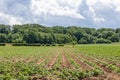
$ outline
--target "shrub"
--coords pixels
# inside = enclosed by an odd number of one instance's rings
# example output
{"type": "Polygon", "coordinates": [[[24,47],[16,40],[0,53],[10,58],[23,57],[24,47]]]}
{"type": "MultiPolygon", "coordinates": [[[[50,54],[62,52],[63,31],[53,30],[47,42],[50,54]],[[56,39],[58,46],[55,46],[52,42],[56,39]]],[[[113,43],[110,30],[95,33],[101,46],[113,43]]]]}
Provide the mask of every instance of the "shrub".
{"type": "Polygon", "coordinates": [[[13,43],[12,46],[27,46],[27,43],[13,43]]]}
{"type": "Polygon", "coordinates": [[[56,44],[51,44],[51,46],[56,46],[56,44]]]}
{"type": "Polygon", "coordinates": [[[46,44],[45,46],[50,46],[50,44],[46,44]]]}
{"type": "Polygon", "coordinates": [[[0,43],[0,46],[5,46],[7,44],[3,43],[0,43]]]}
{"type": "Polygon", "coordinates": [[[41,46],[41,44],[27,44],[27,46],[41,46]]]}
{"type": "Polygon", "coordinates": [[[111,41],[106,39],[100,38],[102,39],[97,39],[96,43],[111,43],[111,41]]]}
{"type": "Polygon", "coordinates": [[[87,44],[87,40],[81,39],[81,41],[80,39],[78,43],[81,44],[87,44]]]}
{"type": "Polygon", "coordinates": [[[64,44],[58,44],[58,46],[64,46],[64,44]]]}

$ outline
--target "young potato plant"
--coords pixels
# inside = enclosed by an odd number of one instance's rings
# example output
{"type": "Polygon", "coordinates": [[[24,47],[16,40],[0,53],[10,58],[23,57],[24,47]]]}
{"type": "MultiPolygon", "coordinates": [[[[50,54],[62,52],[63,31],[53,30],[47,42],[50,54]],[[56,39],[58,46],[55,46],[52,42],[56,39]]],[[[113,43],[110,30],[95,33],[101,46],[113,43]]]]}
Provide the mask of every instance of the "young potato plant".
{"type": "Polygon", "coordinates": [[[116,67],[115,65],[111,64],[107,65],[107,67],[111,70],[116,71],[114,72],[120,73],[120,67],[116,67]]]}
{"type": "Polygon", "coordinates": [[[101,70],[99,66],[92,62],[87,61],[83,61],[94,68],[91,73],[91,75],[96,76],[103,74],[104,74],[103,70],[101,70]]]}

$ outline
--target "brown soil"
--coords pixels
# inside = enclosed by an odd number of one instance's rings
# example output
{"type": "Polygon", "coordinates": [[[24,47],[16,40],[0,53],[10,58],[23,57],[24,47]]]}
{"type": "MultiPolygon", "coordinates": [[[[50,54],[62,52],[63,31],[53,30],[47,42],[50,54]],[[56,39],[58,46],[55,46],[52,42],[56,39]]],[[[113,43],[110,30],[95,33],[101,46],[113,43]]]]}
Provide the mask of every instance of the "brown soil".
{"type": "Polygon", "coordinates": [[[48,65],[48,69],[51,69],[54,65],[57,60],[57,58],[59,54],[57,54],[49,61],[48,65]]]}
{"type": "Polygon", "coordinates": [[[15,58],[11,61],[14,63],[21,62],[25,62],[25,59],[23,58],[21,59],[15,58]]]}
{"type": "Polygon", "coordinates": [[[117,60],[117,62],[115,61],[111,61],[101,57],[95,57],[97,58],[94,57],[96,60],[110,64],[111,64],[117,67],[120,67],[120,62],[119,64],[117,60]]]}
{"type": "Polygon", "coordinates": [[[71,56],[77,64],[79,64],[83,71],[89,71],[93,70],[93,68],[87,64],[80,60],[76,57],[73,55],[71,55],[71,56]]]}
{"type": "Polygon", "coordinates": [[[34,76],[29,76],[30,80],[53,80],[51,78],[43,76],[42,77],[34,76]]]}
{"type": "Polygon", "coordinates": [[[24,62],[28,63],[34,61],[34,58],[30,57],[24,60],[26,61],[24,62]]]}
{"type": "Polygon", "coordinates": [[[70,63],[65,54],[63,52],[62,57],[62,67],[65,68],[70,68],[70,63]]]}
{"type": "Polygon", "coordinates": [[[46,60],[46,59],[40,59],[35,63],[38,64],[38,65],[42,63],[46,60]]]}
{"type": "Polygon", "coordinates": [[[96,61],[98,60],[94,59],[93,59],[87,56],[80,54],[80,58],[81,57],[87,60],[88,61],[92,62],[99,66],[103,71],[105,71],[103,75],[102,76],[94,77],[90,77],[87,79],[85,80],[120,80],[120,76],[113,72],[108,68],[106,67],[107,66],[101,63],[96,61]]]}

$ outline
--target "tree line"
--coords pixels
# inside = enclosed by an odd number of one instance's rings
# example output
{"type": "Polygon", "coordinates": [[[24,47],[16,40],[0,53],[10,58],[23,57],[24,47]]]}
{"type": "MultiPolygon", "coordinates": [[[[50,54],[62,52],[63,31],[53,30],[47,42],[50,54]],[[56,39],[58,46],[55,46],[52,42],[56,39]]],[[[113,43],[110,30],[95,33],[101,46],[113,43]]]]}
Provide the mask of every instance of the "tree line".
{"type": "Polygon", "coordinates": [[[5,25],[1,24],[0,27],[0,43],[32,43],[49,44],[61,44],[72,43],[72,42],[80,44],[89,44],[100,43],[104,43],[119,42],[120,40],[120,28],[115,29],[107,28],[99,28],[101,29],[89,28],[83,27],[71,26],[65,27],[61,26],[57,26],[49,27],[37,24],[32,24],[16,25],[11,26],[9,25],[5,25]]]}

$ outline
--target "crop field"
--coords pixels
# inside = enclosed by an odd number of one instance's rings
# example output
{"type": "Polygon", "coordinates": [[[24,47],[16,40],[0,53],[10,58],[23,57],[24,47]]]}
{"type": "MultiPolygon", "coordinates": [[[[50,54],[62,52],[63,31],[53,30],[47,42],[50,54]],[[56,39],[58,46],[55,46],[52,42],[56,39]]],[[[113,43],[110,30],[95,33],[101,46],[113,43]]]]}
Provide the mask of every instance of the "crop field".
{"type": "Polygon", "coordinates": [[[12,47],[14,46],[0,46],[0,80],[120,80],[120,45],[118,44],[103,44],[99,45],[76,45],[73,49],[73,47],[69,45],[63,46],[65,47],[59,46],[41,46],[37,47],[33,46],[29,47],[21,46],[12,47]]]}

